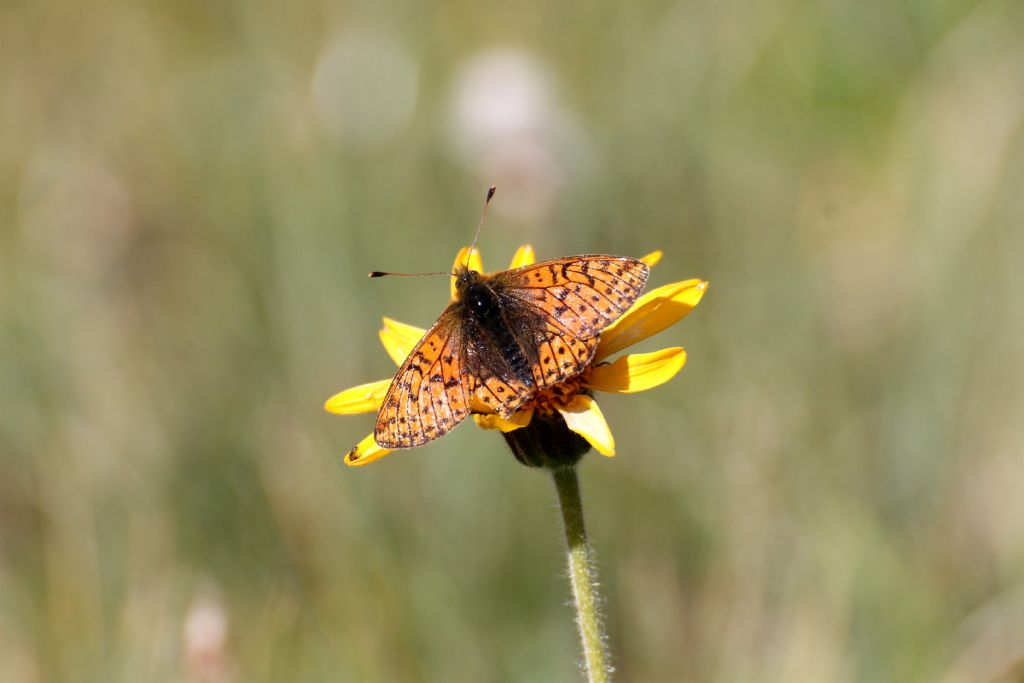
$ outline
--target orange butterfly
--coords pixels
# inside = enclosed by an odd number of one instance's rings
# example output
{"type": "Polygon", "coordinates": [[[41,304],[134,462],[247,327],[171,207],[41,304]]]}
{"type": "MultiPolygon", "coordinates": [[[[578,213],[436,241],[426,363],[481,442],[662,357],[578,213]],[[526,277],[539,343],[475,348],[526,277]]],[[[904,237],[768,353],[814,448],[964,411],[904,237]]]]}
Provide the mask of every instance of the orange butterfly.
{"type": "Polygon", "coordinates": [[[456,297],[419,342],[393,378],[377,418],[373,438],[382,448],[393,449],[419,446],[439,438],[465,419],[476,404],[507,418],[539,391],[583,371],[595,353],[599,333],[622,315],[638,297],[646,283],[650,269],[644,262],[632,258],[602,255],[584,255],[557,259],[488,275],[460,266],[456,271],[456,297]]]}

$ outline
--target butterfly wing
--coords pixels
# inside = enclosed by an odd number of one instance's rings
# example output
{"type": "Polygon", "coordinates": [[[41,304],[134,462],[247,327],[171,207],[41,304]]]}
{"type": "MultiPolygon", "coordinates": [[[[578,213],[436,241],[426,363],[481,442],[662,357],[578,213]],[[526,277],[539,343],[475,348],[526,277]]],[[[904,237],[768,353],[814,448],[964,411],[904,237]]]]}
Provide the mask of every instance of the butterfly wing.
{"type": "Polygon", "coordinates": [[[643,290],[649,274],[649,266],[633,258],[602,255],[583,255],[547,261],[496,274],[491,285],[502,299],[504,308],[514,311],[522,307],[524,317],[535,316],[537,323],[516,326],[528,330],[534,337],[520,340],[522,348],[535,351],[531,363],[536,386],[542,388],[550,386],[582,371],[592,359],[597,347],[599,333],[626,312],[643,290]]]}
{"type": "Polygon", "coordinates": [[[478,412],[494,411],[505,417],[509,416],[534,394],[536,387],[532,370],[532,357],[524,341],[532,343],[534,336],[532,330],[540,329],[543,324],[537,315],[517,300],[502,301],[499,295],[503,324],[498,328],[479,325],[469,314],[464,319],[465,379],[467,391],[474,401],[473,409],[478,412]]]}
{"type": "Polygon", "coordinates": [[[374,432],[374,439],[381,447],[391,449],[408,448],[425,444],[445,434],[469,415],[469,400],[462,380],[464,359],[462,336],[458,308],[454,305],[450,305],[412,351],[394,377],[379,412],[374,432]]]}

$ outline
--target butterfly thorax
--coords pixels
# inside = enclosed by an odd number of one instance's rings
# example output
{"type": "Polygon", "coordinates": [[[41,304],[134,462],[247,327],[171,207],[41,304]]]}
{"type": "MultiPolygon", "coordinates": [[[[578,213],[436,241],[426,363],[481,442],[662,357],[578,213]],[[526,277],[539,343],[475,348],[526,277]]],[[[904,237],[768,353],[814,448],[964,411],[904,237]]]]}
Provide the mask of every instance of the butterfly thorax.
{"type": "Polygon", "coordinates": [[[487,282],[490,278],[476,271],[461,268],[456,274],[456,300],[463,305],[466,317],[486,327],[491,327],[502,322],[501,305],[498,295],[487,282]]]}
{"type": "Polygon", "coordinates": [[[502,327],[504,322],[501,309],[501,303],[497,293],[487,283],[486,278],[477,271],[465,270],[457,273],[456,286],[456,300],[462,305],[465,318],[474,322],[490,332],[494,331],[495,326],[502,327]]]}
{"type": "Polygon", "coordinates": [[[462,304],[465,318],[474,322],[491,332],[496,325],[500,326],[503,321],[500,302],[497,294],[484,280],[480,273],[473,271],[467,271],[458,277],[456,284],[457,300],[462,304]]]}

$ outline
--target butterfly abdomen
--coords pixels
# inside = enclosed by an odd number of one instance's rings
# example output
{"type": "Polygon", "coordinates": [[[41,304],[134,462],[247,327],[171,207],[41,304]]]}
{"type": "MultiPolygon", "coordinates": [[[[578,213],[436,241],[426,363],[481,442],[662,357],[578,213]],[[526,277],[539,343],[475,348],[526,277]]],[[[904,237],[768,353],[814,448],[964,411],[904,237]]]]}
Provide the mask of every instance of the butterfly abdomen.
{"type": "Polygon", "coordinates": [[[514,378],[529,386],[533,384],[533,375],[530,359],[527,358],[514,330],[505,315],[498,295],[487,285],[481,282],[475,282],[466,286],[461,298],[465,307],[467,322],[477,328],[481,333],[486,346],[478,349],[478,353],[483,353],[490,356],[487,364],[493,367],[504,364],[510,376],[502,378],[508,380],[514,378]]]}

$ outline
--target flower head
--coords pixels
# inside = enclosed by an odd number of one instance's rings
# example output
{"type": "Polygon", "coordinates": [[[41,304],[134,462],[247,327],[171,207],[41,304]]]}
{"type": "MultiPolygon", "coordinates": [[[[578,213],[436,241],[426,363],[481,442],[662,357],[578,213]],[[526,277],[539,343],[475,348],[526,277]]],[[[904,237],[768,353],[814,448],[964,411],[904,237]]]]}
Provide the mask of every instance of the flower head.
{"type": "MultiPolygon", "coordinates": [[[[601,332],[598,348],[591,362],[578,374],[537,392],[510,417],[504,418],[482,404],[472,403],[473,417],[480,427],[503,432],[517,457],[526,464],[541,464],[524,461],[523,451],[528,451],[529,432],[563,423],[577,441],[577,458],[591,447],[606,456],[615,455],[614,437],[593,396],[594,392],[632,394],[657,387],[674,377],[687,361],[683,347],[672,347],[649,353],[623,355],[612,361],[605,360],[614,354],[675,324],[696,306],[707,289],[708,283],[696,278],[656,288],[637,299],[627,312],[601,332]],[[513,434],[532,424],[535,429],[513,434]]],[[[387,379],[350,388],[333,396],[324,404],[327,411],[339,414],[351,414],[379,411],[392,380],[387,379]]],[[[426,332],[422,329],[384,317],[379,338],[390,356],[399,367],[426,332]]],[[[392,452],[379,446],[371,433],[345,456],[345,463],[352,466],[367,464],[392,452]]],[[[464,248],[456,255],[453,273],[468,263],[469,269],[484,272],[478,250],[464,248]]],[[[536,262],[532,246],[526,245],[518,248],[509,268],[518,268],[536,262]]],[[[660,260],[662,253],[657,251],[642,258],[651,267],[660,260]]],[[[453,299],[455,295],[455,277],[451,282],[453,299]]]]}

